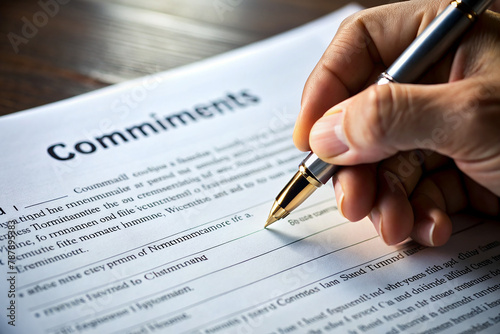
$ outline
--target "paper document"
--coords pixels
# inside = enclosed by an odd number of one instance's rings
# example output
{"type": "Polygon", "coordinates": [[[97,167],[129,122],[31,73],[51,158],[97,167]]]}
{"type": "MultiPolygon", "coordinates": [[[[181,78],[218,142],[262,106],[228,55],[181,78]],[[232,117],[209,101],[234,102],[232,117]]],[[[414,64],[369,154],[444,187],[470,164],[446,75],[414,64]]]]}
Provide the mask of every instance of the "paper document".
{"type": "Polygon", "coordinates": [[[1,304],[0,333],[36,333],[57,334],[80,333],[275,333],[500,333],[500,225],[470,218],[456,223],[456,230],[446,246],[432,250],[410,242],[394,247],[385,246],[368,220],[356,223],[347,222],[337,211],[332,186],[324,186],[288,218],[262,229],[275,196],[297,169],[305,154],[296,150],[291,139],[304,82],[325,49],[342,19],[361,8],[352,4],[320,20],[281,35],[193,65],[128,82],[57,103],[0,118],[2,169],[0,176],[0,300],[1,304]]]}

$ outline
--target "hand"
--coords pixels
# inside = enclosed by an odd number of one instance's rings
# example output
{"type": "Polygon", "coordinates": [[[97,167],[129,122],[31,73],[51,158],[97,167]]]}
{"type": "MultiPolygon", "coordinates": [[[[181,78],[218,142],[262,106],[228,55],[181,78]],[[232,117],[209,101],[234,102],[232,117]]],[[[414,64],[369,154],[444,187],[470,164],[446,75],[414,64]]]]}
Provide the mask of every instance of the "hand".
{"type": "Polygon", "coordinates": [[[334,178],[334,187],[339,210],[348,220],[356,221],[368,215],[382,238],[388,244],[395,244],[409,237],[424,245],[433,246],[443,245],[451,235],[451,214],[468,208],[487,215],[500,216],[500,29],[500,15],[489,11],[484,14],[462,40],[459,46],[432,68],[419,84],[395,84],[366,86],[373,82],[435,17],[448,5],[450,1],[415,0],[364,10],[345,20],[328,48],[311,74],[304,87],[301,109],[294,132],[295,145],[302,150],[312,150],[325,162],[346,166],[334,178]]]}

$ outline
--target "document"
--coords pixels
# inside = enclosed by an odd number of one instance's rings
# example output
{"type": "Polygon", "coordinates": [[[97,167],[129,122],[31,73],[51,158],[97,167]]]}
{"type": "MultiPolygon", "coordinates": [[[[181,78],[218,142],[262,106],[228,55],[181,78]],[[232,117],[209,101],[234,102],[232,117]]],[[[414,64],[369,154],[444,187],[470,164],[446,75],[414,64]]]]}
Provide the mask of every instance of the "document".
{"type": "Polygon", "coordinates": [[[58,334],[81,333],[119,333],[138,334],[161,333],[315,333],[429,333],[500,333],[500,224],[469,217],[456,217],[452,239],[443,247],[430,249],[409,241],[396,246],[385,246],[368,220],[355,223],[346,221],[337,210],[331,185],[323,187],[292,215],[264,230],[263,226],[275,196],[293,174],[305,154],[294,148],[291,138],[304,82],[343,19],[361,8],[350,5],[326,17],[276,37],[192,65],[124,83],[67,100],[0,118],[2,169],[0,176],[0,332],[58,334]]]}

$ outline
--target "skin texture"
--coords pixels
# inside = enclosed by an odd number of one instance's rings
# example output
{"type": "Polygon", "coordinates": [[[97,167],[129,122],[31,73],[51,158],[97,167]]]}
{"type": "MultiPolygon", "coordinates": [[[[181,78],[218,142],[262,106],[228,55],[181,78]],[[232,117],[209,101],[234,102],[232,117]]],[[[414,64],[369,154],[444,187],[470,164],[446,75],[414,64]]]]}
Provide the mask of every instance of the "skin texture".
{"type": "Polygon", "coordinates": [[[346,19],[306,82],[303,93],[300,113],[294,130],[294,141],[299,150],[312,150],[324,161],[345,166],[333,179],[337,203],[342,214],[353,222],[368,216],[386,244],[396,244],[410,237],[424,245],[437,246],[444,244],[450,237],[452,225],[449,215],[464,210],[473,210],[483,215],[499,217],[500,210],[500,15],[492,11],[485,12],[462,40],[416,84],[391,84],[379,86],[371,84],[449,3],[449,1],[414,0],[365,10],[346,19]]]}

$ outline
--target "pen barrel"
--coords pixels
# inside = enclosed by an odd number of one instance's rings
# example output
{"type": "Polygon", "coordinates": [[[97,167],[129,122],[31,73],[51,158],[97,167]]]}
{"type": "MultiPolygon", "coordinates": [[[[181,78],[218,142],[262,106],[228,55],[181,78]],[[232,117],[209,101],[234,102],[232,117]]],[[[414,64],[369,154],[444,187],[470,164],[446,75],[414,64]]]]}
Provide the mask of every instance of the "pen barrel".
{"type": "Polygon", "coordinates": [[[494,1],[495,0],[461,0],[460,2],[466,5],[478,15],[479,15],[485,11],[494,1]]]}
{"type": "Polygon", "coordinates": [[[441,14],[439,14],[385,72],[395,81],[401,83],[409,83],[416,82],[435,62],[439,60],[471,25],[478,15],[488,7],[492,0],[475,1],[471,0],[467,1],[453,1],[441,14]]]}

